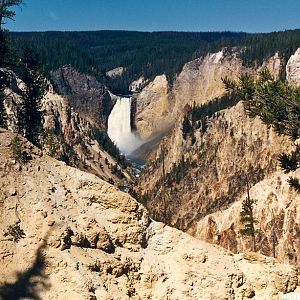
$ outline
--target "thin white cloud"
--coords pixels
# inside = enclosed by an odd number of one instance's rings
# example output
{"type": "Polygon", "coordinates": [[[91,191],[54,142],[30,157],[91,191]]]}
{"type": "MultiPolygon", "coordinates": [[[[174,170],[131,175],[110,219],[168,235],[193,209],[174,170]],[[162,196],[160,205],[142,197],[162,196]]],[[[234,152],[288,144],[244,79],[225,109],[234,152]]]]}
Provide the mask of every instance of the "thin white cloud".
{"type": "Polygon", "coordinates": [[[54,21],[58,21],[59,19],[59,17],[52,11],[50,11],[49,14],[50,18],[54,21]]]}

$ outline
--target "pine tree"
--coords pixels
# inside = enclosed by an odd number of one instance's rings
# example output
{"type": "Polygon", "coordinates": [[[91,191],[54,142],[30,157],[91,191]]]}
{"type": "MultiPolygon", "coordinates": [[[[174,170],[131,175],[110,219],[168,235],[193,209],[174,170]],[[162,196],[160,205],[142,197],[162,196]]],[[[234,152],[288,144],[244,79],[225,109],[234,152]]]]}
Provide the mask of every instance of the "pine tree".
{"type": "Polygon", "coordinates": [[[240,229],[240,234],[244,236],[250,236],[252,240],[252,248],[255,253],[256,251],[256,242],[255,238],[256,234],[255,224],[259,223],[258,222],[254,217],[254,205],[256,204],[256,200],[250,198],[249,185],[247,181],[247,195],[246,199],[242,202],[242,210],[240,213],[240,220],[242,224],[243,222],[244,228],[240,229]]]}
{"type": "Polygon", "coordinates": [[[33,49],[25,48],[23,55],[22,61],[22,65],[20,73],[20,77],[26,86],[22,96],[23,98],[23,106],[20,112],[19,117],[19,133],[24,135],[28,140],[37,145],[39,145],[40,135],[41,137],[42,124],[41,101],[46,91],[46,83],[44,78],[41,72],[39,63],[37,55],[31,50],[33,49]]]}
{"type": "Polygon", "coordinates": [[[183,120],[182,126],[182,130],[183,138],[186,139],[189,134],[190,134],[193,129],[192,125],[191,124],[188,116],[186,114],[183,120]]]}
{"type": "MultiPolygon", "coordinates": [[[[287,81],[277,80],[273,77],[268,69],[264,68],[259,74],[259,78],[255,81],[254,76],[247,74],[242,75],[237,82],[230,80],[227,78],[223,79],[226,88],[230,91],[235,91],[244,102],[244,106],[250,117],[259,116],[263,122],[269,126],[272,126],[277,133],[288,136],[294,141],[300,137],[300,88],[289,84],[287,81]]],[[[300,146],[296,145],[295,150],[290,153],[282,153],[278,158],[282,169],[287,173],[294,171],[300,167],[300,146]]],[[[300,187],[296,178],[290,179],[288,184],[300,193],[300,187]]]]}
{"type": "Polygon", "coordinates": [[[297,192],[300,193],[300,183],[299,179],[294,177],[290,177],[287,181],[292,188],[297,192]]]}
{"type": "Polygon", "coordinates": [[[289,173],[289,172],[297,170],[300,164],[300,150],[299,146],[297,146],[295,151],[293,151],[289,154],[287,153],[283,153],[279,155],[279,160],[281,168],[283,169],[285,173],[289,173]]]}
{"type": "Polygon", "coordinates": [[[5,24],[4,19],[7,19],[14,20],[15,15],[15,11],[11,9],[11,7],[16,6],[20,6],[23,2],[23,0],[0,0],[0,30],[2,30],[2,25],[5,24]]]}

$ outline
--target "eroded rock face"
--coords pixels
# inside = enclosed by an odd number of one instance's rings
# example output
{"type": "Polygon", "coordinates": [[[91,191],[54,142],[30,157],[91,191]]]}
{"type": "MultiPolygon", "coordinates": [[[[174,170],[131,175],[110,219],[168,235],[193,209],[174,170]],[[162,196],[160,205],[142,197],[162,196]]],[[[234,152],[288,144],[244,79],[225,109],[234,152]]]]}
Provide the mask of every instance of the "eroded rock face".
{"type": "Polygon", "coordinates": [[[224,209],[237,200],[245,193],[245,183],[246,177],[253,185],[278,168],[277,157],[284,148],[292,147],[292,143],[286,138],[279,136],[261,122],[258,118],[252,119],[246,115],[242,103],[238,103],[236,106],[222,111],[209,120],[207,132],[203,132],[199,129],[195,131],[195,141],[193,145],[190,138],[184,141],[180,123],[173,131],[162,143],[139,181],[140,187],[147,197],[147,206],[154,218],[186,231],[191,229],[193,223],[215,211],[224,209]],[[163,170],[163,165],[165,169],[165,177],[163,170]]]}
{"type": "Polygon", "coordinates": [[[156,77],[153,82],[151,82],[139,93],[135,99],[136,105],[135,124],[139,134],[142,138],[146,140],[150,138],[154,135],[170,125],[172,121],[169,117],[170,109],[171,104],[169,100],[168,89],[168,83],[167,79],[165,75],[161,75],[156,77]]]}
{"type": "Polygon", "coordinates": [[[118,67],[116,68],[115,68],[106,72],[106,75],[111,78],[114,78],[122,75],[126,69],[123,67],[118,67]]]}
{"type": "MultiPolygon", "coordinates": [[[[190,139],[184,140],[182,136],[182,120],[178,121],[171,132],[161,143],[158,150],[153,154],[146,170],[139,183],[139,188],[147,197],[147,205],[153,218],[166,222],[189,233],[194,236],[222,246],[235,252],[244,251],[251,248],[250,242],[239,236],[241,203],[245,196],[246,188],[245,183],[247,179],[254,188],[259,186],[260,193],[255,193],[260,203],[257,208],[258,220],[261,232],[258,236],[259,251],[264,254],[272,256],[274,252],[280,261],[298,265],[299,247],[298,241],[299,229],[299,197],[290,190],[286,180],[289,178],[280,171],[277,158],[280,153],[288,151],[294,147],[293,143],[285,137],[276,135],[273,130],[264,125],[258,118],[248,118],[241,102],[233,107],[219,112],[209,119],[207,132],[196,131],[194,141],[190,139]],[[272,214],[274,214],[274,225],[272,221],[272,214]]],[[[279,76],[282,63],[276,54],[263,65],[271,69],[275,77],[279,76]]],[[[287,69],[293,70],[294,79],[297,73],[297,53],[290,59],[287,69]]],[[[292,80],[291,76],[287,79],[292,80]]]]}
{"type": "MultiPolygon", "coordinates": [[[[88,119],[82,117],[80,113],[76,112],[70,105],[68,98],[61,96],[50,90],[45,96],[43,102],[45,111],[44,118],[44,127],[47,131],[55,133],[56,136],[61,137],[61,139],[56,141],[57,145],[62,144],[62,151],[70,151],[65,154],[69,160],[69,164],[76,166],[95,174],[101,178],[108,181],[111,177],[117,183],[121,181],[115,174],[112,174],[111,167],[117,164],[114,157],[111,156],[101,144],[105,142],[104,138],[108,139],[105,132],[96,124],[88,119]],[[65,146],[66,150],[63,149],[65,146]]],[[[128,172],[124,171],[124,179],[129,180],[131,175],[128,172]]]]}
{"type": "Polygon", "coordinates": [[[292,83],[297,84],[295,85],[300,86],[300,48],[298,48],[294,55],[292,55],[287,64],[286,68],[286,72],[287,80],[292,83]]]}
{"type": "Polygon", "coordinates": [[[92,175],[67,166],[63,163],[42,155],[42,152],[23,140],[22,145],[23,149],[31,154],[32,159],[19,168],[11,155],[10,142],[14,135],[1,129],[0,134],[0,267],[1,271],[0,286],[0,297],[7,299],[15,299],[17,292],[19,297],[34,295],[46,300],[53,299],[190,299],[280,299],[280,295],[295,290],[298,284],[298,272],[287,265],[279,264],[273,259],[256,254],[233,255],[219,247],[207,244],[177,230],[150,220],[146,209],[127,194],[121,192],[114,187],[92,175]],[[6,234],[10,225],[19,227],[23,232],[18,242],[13,240],[16,235],[6,234]]]}
{"type": "Polygon", "coordinates": [[[293,143],[286,138],[279,136],[269,129],[257,118],[251,119],[245,113],[241,102],[234,107],[223,111],[210,120],[207,133],[201,134],[196,132],[196,142],[192,145],[190,140],[183,140],[181,132],[174,130],[172,134],[164,140],[153,161],[149,165],[147,171],[141,176],[140,187],[146,193],[148,201],[147,206],[153,218],[167,223],[187,232],[196,237],[221,246],[235,253],[251,249],[251,240],[239,235],[240,223],[241,202],[246,196],[246,188],[244,182],[248,179],[253,187],[250,191],[250,196],[258,200],[255,215],[258,221],[257,247],[259,252],[269,256],[275,255],[281,262],[288,263],[299,266],[299,226],[300,222],[299,201],[299,195],[290,188],[287,182],[289,176],[299,177],[300,173],[287,175],[280,171],[277,158],[279,154],[293,148],[293,143]],[[162,151],[165,151],[164,163],[166,176],[164,181],[162,166],[162,151]],[[183,156],[185,163],[177,169],[173,164],[179,164],[183,156]]]}
{"type": "Polygon", "coordinates": [[[276,79],[278,79],[284,69],[284,64],[283,59],[279,56],[278,51],[275,55],[266,60],[263,64],[262,67],[264,67],[268,68],[276,79]]]}
{"type": "MultiPolygon", "coordinates": [[[[256,73],[254,69],[247,68],[242,65],[242,61],[238,58],[238,54],[232,51],[231,55],[224,50],[216,53],[209,54],[205,57],[196,59],[185,64],[181,72],[171,84],[167,80],[165,75],[158,76],[144,87],[144,82],[141,81],[141,88],[136,91],[140,92],[135,97],[137,103],[136,120],[136,125],[138,133],[145,139],[150,139],[164,131],[164,129],[174,125],[178,119],[182,118],[186,106],[199,105],[209,102],[211,100],[221,96],[226,92],[221,78],[228,77],[235,80],[242,72],[256,73]]],[[[283,59],[277,53],[268,59],[258,68],[267,67],[277,79],[282,74],[284,65],[283,59]]],[[[134,87],[142,78],[133,83],[134,87]]]]}
{"type": "Polygon", "coordinates": [[[149,81],[150,80],[146,80],[142,75],[141,77],[131,83],[129,87],[129,91],[131,91],[133,93],[137,93],[141,91],[146,85],[149,81]]]}
{"type": "Polygon", "coordinates": [[[167,127],[173,125],[181,117],[186,105],[201,104],[205,103],[224,94],[225,90],[222,80],[223,77],[228,76],[235,79],[241,72],[247,70],[242,66],[242,62],[234,55],[226,55],[222,51],[213,54],[209,54],[204,58],[200,58],[187,63],[172,84],[168,83],[165,75],[158,76],[144,88],[137,96],[136,126],[138,131],[142,138],[148,139],[163,131],[167,127]]]}
{"type": "MultiPolygon", "coordinates": [[[[258,250],[265,255],[277,257],[282,262],[300,266],[300,213],[299,209],[300,197],[288,184],[287,179],[291,176],[299,178],[300,171],[287,175],[280,171],[277,171],[255,185],[250,190],[250,197],[257,200],[254,214],[259,223],[256,226],[258,233],[256,237],[256,242],[258,250]]],[[[211,214],[200,220],[195,224],[194,233],[197,237],[222,246],[235,252],[251,248],[250,239],[240,236],[239,231],[241,227],[240,221],[241,203],[247,195],[244,195],[227,209],[211,214]]]]}

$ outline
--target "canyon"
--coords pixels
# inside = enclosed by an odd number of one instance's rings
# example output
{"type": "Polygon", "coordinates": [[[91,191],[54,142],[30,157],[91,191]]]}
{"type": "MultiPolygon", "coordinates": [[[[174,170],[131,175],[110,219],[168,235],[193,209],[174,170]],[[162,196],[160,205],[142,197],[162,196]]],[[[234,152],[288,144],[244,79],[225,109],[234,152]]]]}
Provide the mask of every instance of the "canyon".
{"type": "Polygon", "coordinates": [[[258,118],[247,114],[242,99],[230,99],[224,84],[224,77],[236,81],[245,72],[257,76],[266,66],[275,78],[281,78],[296,86],[300,86],[300,48],[288,58],[275,52],[261,62],[251,66],[242,59],[246,49],[223,47],[219,52],[206,52],[185,63],[177,74],[159,73],[151,77],[137,71],[129,86],[130,96],[112,92],[112,80],[127,80],[128,66],[114,66],[99,76],[94,67],[89,74],[77,70],[70,65],[65,65],[48,73],[46,81],[47,88],[41,102],[43,117],[43,143],[37,147],[17,133],[23,103],[22,92],[26,87],[13,70],[4,70],[10,74],[4,102],[7,116],[7,130],[0,128],[0,299],[87,299],[91,300],[156,299],[229,299],[292,299],[300,294],[300,227],[299,194],[287,183],[290,176],[300,177],[299,168],[288,175],[279,167],[278,158],[283,151],[293,151],[297,142],[277,133],[258,118]],[[251,251],[251,240],[240,234],[241,225],[240,214],[248,192],[255,201],[254,214],[257,221],[256,252],[251,251]],[[205,106],[207,115],[196,123],[196,131],[184,134],[184,121],[190,118],[190,111],[205,106]],[[19,158],[18,153],[26,157],[26,161],[19,158]]]}
{"type": "MultiPolygon", "coordinates": [[[[222,58],[220,53],[208,55],[204,60],[197,60],[186,64],[167,95],[165,85],[159,91],[165,95],[163,99],[172,99],[173,105],[166,114],[173,125],[171,132],[164,137],[158,147],[149,156],[147,167],[139,180],[137,189],[144,197],[151,216],[156,219],[189,233],[193,236],[211,243],[220,245],[236,253],[245,251],[251,248],[250,241],[239,234],[241,204],[246,195],[246,180],[251,184],[250,195],[258,201],[254,211],[258,221],[258,251],[269,256],[275,255],[281,262],[299,265],[299,199],[299,195],[289,187],[287,181],[288,177],[280,168],[277,159],[279,154],[294,148],[294,143],[286,137],[277,134],[257,118],[251,118],[247,115],[241,102],[235,104],[231,107],[217,112],[207,120],[207,130],[197,130],[192,138],[184,139],[182,132],[182,120],[188,106],[207,103],[226,92],[222,80],[225,76],[236,79],[241,72],[258,73],[261,67],[252,70],[244,68],[238,58],[231,56],[222,58]]],[[[294,84],[299,84],[299,49],[287,62],[285,72],[289,81],[294,84]]],[[[276,54],[261,66],[267,66],[277,78],[281,72],[284,65],[276,54]]],[[[154,95],[160,95],[151,84],[142,91],[138,97],[144,96],[143,103],[152,102],[154,95]],[[153,87],[154,91],[148,98],[144,93],[153,87]]],[[[151,110],[151,105],[144,107],[138,104],[137,118],[148,114],[147,109],[151,110]]],[[[142,122],[140,129],[138,120],[136,129],[144,134],[144,127],[142,122]]],[[[155,124],[160,121],[155,118],[155,124]]],[[[153,133],[146,133],[147,137],[153,133]]]]}

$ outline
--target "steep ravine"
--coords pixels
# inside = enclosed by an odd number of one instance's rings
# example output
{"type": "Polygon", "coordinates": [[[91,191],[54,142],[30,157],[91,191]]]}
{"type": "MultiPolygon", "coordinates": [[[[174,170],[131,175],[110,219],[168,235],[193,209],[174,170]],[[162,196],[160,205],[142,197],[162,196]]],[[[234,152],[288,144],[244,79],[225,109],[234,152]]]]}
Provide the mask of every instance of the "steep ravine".
{"type": "MultiPolygon", "coordinates": [[[[145,197],[150,214],[154,219],[159,220],[189,233],[194,236],[223,246],[235,252],[243,251],[251,245],[238,234],[239,224],[239,211],[242,200],[245,196],[246,188],[245,181],[249,180],[254,192],[261,204],[257,208],[261,233],[259,237],[259,251],[267,255],[272,255],[274,243],[272,232],[276,231],[276,256],[282,261],[300,265],[297,259],[299,255],[299,196],[289,189],[283,172],[279,170],[277,158],[279,154],[293,146],[292,142],[283,136],[279,136],[266,126],[257,118],[251,119],[246,114],[241,102],[231,108],[219,112],[209,119],[207,132],[196,131],[194,145],[190,138],[184,140],[182,134],[182,118],[184,110],[177,109],[177,116],[174,120],[175,124],[171,133],[162,140],[157,150],[153,152],[146,169],[140,180],[137,188],[145,197]],[[265,203],[270,203],[270,211],[265,207],[265,203]],[[276,227],[271,221],[272,213],[276,227]]],[[[203,103],[202,93],[206,97],[207,101],[223,93],[225,88],[221,84],[221,78],[227,72],[216,71],[225,69],[227,59],[213,60],[210,55],[206,60],[211,61],[210,66],[214,71],[208,72],[208,79],[214,73],[214,80],[207,80],[203,89],[205,79],[201,83],[197,80],[205,76],[202,67],[195,67],[194,79],[189,81],[177,82],[177,86],[185,86],[185,99],[182,91],[182,102],[177,101],[173,106],[181,107],[188,103],[203,103]],[[194,93],[197,86],[201,90],[201,94],[194,93]],[[221,67],[224,60],[225,66],[221,67]],[[204,91],[210,91],[206,95],[204,91]]],[[[299,49],[288,63],[286,71],[287,79],[295,83],[295,78],[299,78],[299,49]]],[[[278,76],[282,73],[280,59],[276,55],[263,65],[270,67],[274,75],[278,76]]],[[[236,73],[232,72],[231,77],[237,77],[243,69],[231,60],[230,67],[235,69],[236,73]]]]}

